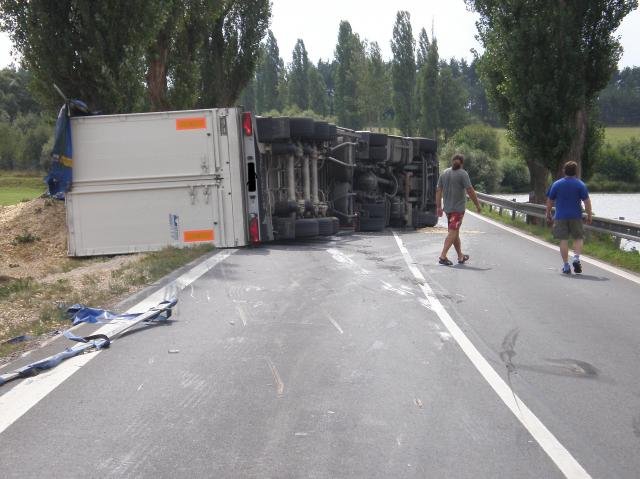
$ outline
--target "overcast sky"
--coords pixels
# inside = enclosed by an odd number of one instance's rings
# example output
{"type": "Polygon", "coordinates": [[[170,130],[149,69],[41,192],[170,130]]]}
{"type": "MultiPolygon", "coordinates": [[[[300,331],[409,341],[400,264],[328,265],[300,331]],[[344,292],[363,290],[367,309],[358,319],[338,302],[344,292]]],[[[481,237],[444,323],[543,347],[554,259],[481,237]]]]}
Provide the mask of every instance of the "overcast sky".
{"type": "MultiPolygon", "coordinates": [[[[338,27],[341,20],[349,21],[354,32],[359,34],[362,39],[378,42],[386,59],[391,57],[390,41],[397,10],[406,10],[410,12],[413,31],[416,39],[422,27],[426,29],[431,39],[432,24],[437,38],[441,58],[472,58],[471,49],[482,50],[474,37],[476,33],[475,22],[478,15],[467,10],[463,0],[397,0],[393,2],[388,0],[322,0],[318,1],[288,0],[272,0],[273,6],[271,28],[278,42],[281,56],[286,63],[290,62],[293,48],[297,39],[302,37],[311,60],[316,64],[318,59],[332,59],[337,39],[338,27]]],[[[621,68],[628,66],[640,66],[640,10],[635,10],[627,16],[616,34],[620,37],[624,52],[620,64],[621,68]]],[[[12,45],[5,34],[0,34],[0,68],[12,63],[9,51],[12,45]]]]}

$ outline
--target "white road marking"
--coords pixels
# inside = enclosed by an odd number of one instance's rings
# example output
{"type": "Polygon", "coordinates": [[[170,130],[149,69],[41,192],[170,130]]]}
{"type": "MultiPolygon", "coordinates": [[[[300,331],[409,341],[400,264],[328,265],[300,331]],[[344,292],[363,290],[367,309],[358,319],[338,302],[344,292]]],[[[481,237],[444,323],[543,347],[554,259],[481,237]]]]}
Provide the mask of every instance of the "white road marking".
{"type": "MultiPolygon", "coordinates": [[[[485,217],[479,214],[469,211],[467,212],[472,215],[472,216],[509,232],[542,246],[546,247],[555,251],[558,251],[558,246],[552,244],[528,234],[485,217]]],[[[640,276],[616,267],[585,255],[580,254],[581,261],[590,264],[626,279],[640,285],[640,276]]]]}
{"type": "MultiPolygon", "coordinates": [[[[44,372],[35,377],[26,379],[21,382],[0,397],[0,434],[52,391],[96,356],[101,351],[96,351],[69,359],[54,368],[44,372]]],[[[236,252],[238,250],[224,250],[197,265],[161,289],[150,295],[127,311],[127,313],[144,312],[161,301],[170,297],[191,284],[218,264],[236,252]]],[[[120,322],[113,322],[105,325],[93,334],[104,334],[108,336],[120,327],[120,322]]]]}
{"type": "Polygon", "coordinates": [[[370,274],[370,271],[365,269],[361,267],[348,256],[337,249],[331,248],[326,250],[333,258],[337,262],[346,266],[355,271],[359,274],[364,275],[370,274]]]}
{"type": "Polygon", "coordinates": [[[329,313],[325,311],[325,314],[329,320],[334,326],[338,331],[341,335],[342,334],[345,332],[343,330],[337,322],[329,313]]]}
{"type": "Polygon", "coordinates": [[[587,478],[591,477],[571,454],[521,400],[481,354],[458,326],[440,302],[420,271],[395,230],[393,233],[397,244],[409,269],[415,278],[421,283],[419,286],[432,309],[471,362],[504,403],[538,443],[560,470],[568,478],[587,478]]]}

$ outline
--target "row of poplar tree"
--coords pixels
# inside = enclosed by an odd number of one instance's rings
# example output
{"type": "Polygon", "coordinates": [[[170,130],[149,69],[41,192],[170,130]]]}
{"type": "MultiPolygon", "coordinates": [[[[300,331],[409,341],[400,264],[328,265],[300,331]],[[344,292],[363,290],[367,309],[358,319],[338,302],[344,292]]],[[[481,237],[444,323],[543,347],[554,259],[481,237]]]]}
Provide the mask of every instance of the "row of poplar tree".
{"type": "Polygon", "coordinates": [[[496,117],[490,112],[485,93],[477,75],[475,61],[469,64],[463,59],[442,60],[439,56],[437,39],[432,32],[431,39],[424,27],[419,33],[417,43],[412,30],[409,11],[398,11],[391,39],[392,58],[387,62],[382,58],[380,44],[362,39],[354,32],[348,20],[340,22],[334,58],[314,64],[310,61],[303,39],[298,39],[293,50],[291,63],[285,66],[276,39],[270,30],[263,45],[255,76],[242,94],[241,101],[244,106],[261,114],[305,113],[333,119],[341,126],[355,129],[368,128],[383,128],[404,134],[446,138],[471,120],[495,123],[496,117]]]}

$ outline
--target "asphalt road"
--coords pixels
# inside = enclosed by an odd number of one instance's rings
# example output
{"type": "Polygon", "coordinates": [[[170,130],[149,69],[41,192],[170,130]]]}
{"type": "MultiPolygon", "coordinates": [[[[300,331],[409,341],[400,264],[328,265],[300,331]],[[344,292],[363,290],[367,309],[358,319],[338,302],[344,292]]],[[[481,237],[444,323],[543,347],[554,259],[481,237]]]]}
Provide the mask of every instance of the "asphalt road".
{"type": "MultiPolygon", "coordinates": [[[[639,477],[640,466],[640,383],[636,367],[640,358],[639,284],[585,262],[583,276],[561,276],[559,253],[468,215],[463,226],[463,246],[472,259],[465,265],[446,267],[435,264],[444,237],[441,232],[392,231],[335,237],[328,240],[237,250],[180,292],[178,310],[171,323],[128,334],[81,366],[69,366],[69,377],[21,416],[10,420],[0,435],[1,477],[237,477],[242,478],[433,477],[470,478],[639,477]],[[538,420],[558,443],[551,443],[532,419],[538,420]],[[507,399],[496,393],[497,382],[507,385],[507,399]],[[481,370],[497,372],[493,383],[481,370]]],[[[47,380],[49,373],[0,388],[0,421],[47,380]]],[[[57,342],[49,347],[58,350],[69,343],[57,342]]]]}

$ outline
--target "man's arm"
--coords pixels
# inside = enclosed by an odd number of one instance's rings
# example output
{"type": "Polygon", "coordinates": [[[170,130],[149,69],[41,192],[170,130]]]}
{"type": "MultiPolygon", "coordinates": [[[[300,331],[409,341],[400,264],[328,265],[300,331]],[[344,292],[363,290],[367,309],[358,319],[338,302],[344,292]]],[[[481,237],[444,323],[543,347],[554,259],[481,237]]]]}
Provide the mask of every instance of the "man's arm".
{"type": "Polygon", "coordinates": [[[443,213],[442,206],[442,188],[437,188],[436,191],[436,201],[437,213],[438,217],[441,217],[443,213]]]}
{"type": "Polygon", "coordinates": [[[471,186],[465,189],[470,199],[472,200],[476,207],[478,213],[482,212],[481,211],[481,206],[478,199],[475,191],[473,187],[471,186]]]}
{"type": "Polygon", "coordinates": [[[584,200],[583,201],[587,215],[587,219],[586,220],[587,224],[591,224],[592,222],[592,207],[590,198],[589,197],[584,200]]]}
{"type": "Polygon", "coordinates": [[[551,215],[551,210],[554,205],[554,201],[547,197],[545,214],[547,222],[550,223],[554,220],[553,219],[551,215]]]}

